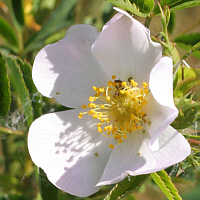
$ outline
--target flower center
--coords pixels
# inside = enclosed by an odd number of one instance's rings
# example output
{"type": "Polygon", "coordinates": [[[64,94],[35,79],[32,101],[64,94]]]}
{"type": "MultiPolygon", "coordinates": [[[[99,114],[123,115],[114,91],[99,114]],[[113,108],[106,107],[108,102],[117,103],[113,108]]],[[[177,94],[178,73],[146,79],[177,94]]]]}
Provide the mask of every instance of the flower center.
{"type": "MultiPolygon", "coordinates": [[[[143,88],[137,88],[138,83],[134,81],[131,77],[126,81],[118,80],[114,74],[112,77],[113,81],[110,80],[107,84],[107,87],[98,88],[94,86],[93,87],[95,94],[94,96],[90,96],[88,105],[82,105],[83,108],[89,110],[79,114],[80,120],[83,116],[83,114],[87,114],[100,121],[97,125],[97,129],[103,136],[108,137],[113,137],[119,141],[116,143],[122,143],[124,139],[127,139],[127,134],[135,131],[138,129],[143,129],[143,121],[145,124],[145,119],[144,119],[146,115],[144,111],[143,112],[143,108],[147,103],[146,96],[149,92],[147,83],[143,81],[143,88]]],[[[114,144],[109,144],[109,148],[114,148],[114,144]]]]}

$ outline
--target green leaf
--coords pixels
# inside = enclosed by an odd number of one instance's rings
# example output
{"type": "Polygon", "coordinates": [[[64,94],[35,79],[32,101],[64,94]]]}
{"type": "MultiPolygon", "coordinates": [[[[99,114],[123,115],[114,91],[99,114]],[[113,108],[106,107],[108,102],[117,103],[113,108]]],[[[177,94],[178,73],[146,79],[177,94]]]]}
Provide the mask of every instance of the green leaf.
{"type": "Polygon", "coordinates": [[[184,34],[180,35],[174,39],[174,42],[183,43],[188,45],[192,45],[192,46],[196,44],[200,41],[200,33],[193,33],[189,34],[184,34]]]}
{"type": "Polygon", "coordinates": [[[15,91],[19,98],[21,103],[21,109],[23,110],[26,121],[28,126],[30,126],[33,120],[33,115],[31,103],[28,90],[25,84],[22,73],[19,66],[14,58],[15,57],[7,56],[6,58],[6,62],[9,69],[10,74],[11,86],[15,91]]]}
{"type": "Polygon", "coordinates": [[[163,170],[161,171],[160,171],[156,173],[156,172],[151,174],[151,176],[155,182],[160,188],[167,197],[170,200],[182,200],[182,199],[179,195],[177,190],[171,180],[171,179],[167,173],[163,170]]]}
{"type": "Polygon", "coordinates": [[[23,7],[22,0],[11,0],[11,3],[13,12],[15,19],[19,26],[20,27],[22,28],[24,25],[24,18],[23,7]]]}
{"type": "Polygon", "coordinates": [[[43,200],[57,200],[58,196],[58,188],[55,187],[48,179],[46,175],[42,169],[40,167],[39,169],[39,179],[38,177],[39,187],[40,193],[43,200]]]}
{"type": "Polygon", "coordinates": [[[139,1],[133,0],[106,0],[108,1],[115,5],[116,6],[125,10],[129,11],[134,14],[141,17],[145,17],[149,16],[150,11],[153,9],[154,5],[154,1],[152,0],[143,0],[139,1]]]}
{"type": "Polygon", "coordinates": [[[9,43],[16,47],[18,47],[18,43],[16,35],[9,23],[4,19],[0,16],[0,32],[5,40],[9,43]]]}
{"type": "Polygon", "coordinates": [[[44,45],[44,41],[50,36],[60,30],[67,27],[68,26],[73,23],[74,19],[70,16],[71,12],[76,4],[78,0],[66,0],[68,1],[63,0],[61,4],[55,11],[47,22],[42,28],[42,29],[31,37],[30,37],[28,41],[26,42],[24,51],[27,53],[33,50],[40,48],[44,45]]]}
{"type": "Polygon", "coordinates": [[[195,56],[199,58],[200,58],[200,34],[198,33],[193,33],[189,34],[186,34],[180,35],[174,39],[174,41],[179,47],[184,49],[188,51],[183,57],[182,59],[184,59],[189,55],[192,53],[195,56]]]}
{"type": "Polygon", "coordinates": [[[177,42],[177,44],[176,42],[177,46],[187,51],[188,52],[190,53],[188,55],[192,54],[191,53],[196,57],[200,59],[200,50],[195,49],[197,50],[191,52],[190,50],[192,47],[193,46],[182,43],[177,42]]]}
{"type": "Polygon", "coordinates": [[[5,63],[5,61],[1,53],[0,54],[0,116],[5,117],[7,114],[10,108],[11,99],[10,90],[10,83],[7,74],[7,69],[5,63]]]}
{"type": "MultiPolygon", "coordinates": [[[[169,6],[170,11],[173,11],[187,8],[196,6],[200,5],[200,0],[162,0],[159,2],[162,8],[165,5],[169,6]]],[[[153,11],[153,14],[159,14],[160,12],[159,6],[157,5],[156,5],[153,11]]]]}
{"type": "Polygon", "coordinates": [[[38,6],[37,4],[38,8],[37,13],[34,14],[35,21],[40,24],[43,24],[44,21],[48,19],[47,18],[54,9],[55,8],[56,0],[41,0],[43,1],[39,1],[38,6]]]}
{"type": "Polygon", "coordinates": [[[129,1],[133,4],[134,2],[135,4],[139,9],[139,10],[143,13],[149,14],[152,10],[154,8],[154,4],[155,4],[154,0],[139,0],[141,1],[135,0],[131,0],[129,1]]]}
{"type": "Polygon", "coordinates": [[[146,175],[132,176],[126,177],[124,180],[117,184],[115,186],[109,193],[105,198],[104,200],[113,200],[120,199],[126,194],[132,193],[133,191],[143,184],[145,180],[149,177],[149,174],[144,174],[146,175]]]}
{"type": "Polygon", "coordinates": [[[24,80],[27,88],[28,88],[30,96],[33,109],[34,117],[34,119],[38,118],[42,113],[42,98],[40,94],[37,90],[33,82],[32,77],[32,70],[30,64],[25,61],[25,60],[23,61],[19,58],[17,58],[17,62],[20,66],[21,72],[22,70],[23,78],[24,80]]]}

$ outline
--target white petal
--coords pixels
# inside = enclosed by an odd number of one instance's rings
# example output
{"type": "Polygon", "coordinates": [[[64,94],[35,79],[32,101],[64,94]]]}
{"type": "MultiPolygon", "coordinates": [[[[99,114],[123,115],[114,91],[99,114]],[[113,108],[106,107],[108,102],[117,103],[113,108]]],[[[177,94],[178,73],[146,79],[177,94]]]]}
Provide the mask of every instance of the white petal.
{"type": "Polygon", "coordinates": [[[94,41],[95,41],[99,34],[96,28],[92,26],[88,25],[76,25],[69,28],[65,37],[61,40],[56,43],[48,45],[41,50],[37,55],[34,62],[33,67],[33,80],[37,88],[44,96],[51,97],[55,97],[56,100],[63,105],[70,107],[78,107],[82,105],[88,103],[88,97],[94,94],[92,87],[94,85],[98,87],[101,87],[107,83],[108,77],[107,79],[100,65],[96,60],[91,53],[91,47],[94,41]]]}
{"type": "Polygon", "coordinates": [[[43,116],[34,121],[30,128],[28,136],[28,146],[31,158],[35,164],[43,169],[47,175],[48,179],[59,188],[64,191],[77,196],[88,196],[98,191],[101,187],[95,187],[102,174],[111,152],[111,150],[108,145],[113,140],[107,139],[97,132],[96,121],[91,119],[91,116],[84,116],[83,119],[78,119],[79,110],[73,110],[49,114],[43,116]]]}
{"type": "Polygon", "coordinates": [[[144,108],[144,111],[149,114],[147,114],[147,118],[149,122],[150,120],[151,125],[147,127],[149,133],[152,137],[151,141],[150,142],[150,147],[155,150],[158,150],[152,146],[154,146],[154,142],[158,139],[159,134],[161,134],[165,129],[167,127],[171,124],[178,115],[178,111],[174,104],[173,95],[173,66],[172,59],[168,57],[163,57],[156,65],[152,70],[150,76],[149,87],[152,95],[149,95],[149,97],[147,97],[148,102],[146,108],[144,108]],[[152,96],[156,100],[155,102],[152,98],[152,96]]]}
{"type": "Polygon", "coordinates": [[[144,174],[148,174],[154,172],[159,171],[168,167],[185,159],[190,153],[190,146],[185,138],[176,130],[169,126],[160,136],[158,142],[160,147],[159,151],[154,152],[149,149],[149,142],[150,138],[147,133],[137,132],[133,132],[131,137],[129,137],[122,143],[114,148],[108,163],[104,171],[103,175],[97,185],[99,186],[103,185],[112,184],[120,181],[124,179],[128,174],[134,176],[144,174]]]}
{"type": "Polygon", "coordinates": [[[110,77],[114,75],[123,80],[127,81],[128,78],[132,77],[136,81],[140,83],[144,81],[149,82],[149,75],[151,70],[160,59],[161,59],[162,55],[161,45],[157,43],[152,42],[150,38],[150,34],[149,30],[142,25],[142,24],[131,17],[126,15],[122,15],[118,13],[114,18],[109,21],[103,29],[98,38],[92,47],[92,52],[97,59],[102,65],[110,77]]]}

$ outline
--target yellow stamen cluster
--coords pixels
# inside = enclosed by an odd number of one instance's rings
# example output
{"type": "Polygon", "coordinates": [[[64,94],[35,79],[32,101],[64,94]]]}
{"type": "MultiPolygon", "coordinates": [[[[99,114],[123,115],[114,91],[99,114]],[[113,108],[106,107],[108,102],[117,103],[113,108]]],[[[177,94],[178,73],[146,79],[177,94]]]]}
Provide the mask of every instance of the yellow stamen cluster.
{"type": "MultiPolygon", "coordinates": [[[[79,114],[78,118],[82,118],[84,114],[92,115],[93,119],[97,119],[100,121],[97,125],[97,129],[100,133],[106,137],[114,137],[117,141],[117,143],[122,143],[125,138],[126,140],[128,134],[137,130],[143,129],[143,123],[145,123],[145,119],[144,119],[146,115],[144,111],[143,112],[143,108],[147,103],[146,96],[149,92],[147,83],[143,82],[143,86],[141,89],[137,87],[138,83],[136,82],[130,77],[127,82],[125,81],[117,80],[115,74],[111,78],[115,80],[113,81],[110,80],[107,84],[107,87],[103,87],[99,88],[93,85],[93,90],[95,91],[95,95],[89,97],[89,101],[88,105],[82,105],[83,109],[88,109],[88,111],[79,114]],[[95,103],[97,99],[98,99],[98,103],[95,103]]],[[[110,144],[109,147],[114,148],[114,144],[110,144]]]]}

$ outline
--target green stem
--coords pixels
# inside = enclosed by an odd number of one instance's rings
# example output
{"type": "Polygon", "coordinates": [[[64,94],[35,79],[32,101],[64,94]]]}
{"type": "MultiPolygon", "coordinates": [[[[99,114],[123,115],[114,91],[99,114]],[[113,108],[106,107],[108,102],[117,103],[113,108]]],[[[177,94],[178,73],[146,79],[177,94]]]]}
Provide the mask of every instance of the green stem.
{"type": "Polygon", "coordinates": [[[150,16],[151,17],[147,17],[145,18],[145,22],[144,26],[148,28],[150,27],[150,22],[151,24],[152,17],[150,16]]]}
{"type": "Polygon", "coordinates": [[[3,127],[0,126],[0,132],[6,133],[9,134],[21,135],[25,135],[26,134],[22,131],[15,130],[3,127]]]}

